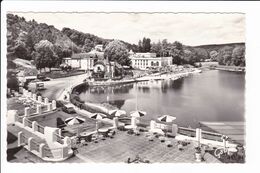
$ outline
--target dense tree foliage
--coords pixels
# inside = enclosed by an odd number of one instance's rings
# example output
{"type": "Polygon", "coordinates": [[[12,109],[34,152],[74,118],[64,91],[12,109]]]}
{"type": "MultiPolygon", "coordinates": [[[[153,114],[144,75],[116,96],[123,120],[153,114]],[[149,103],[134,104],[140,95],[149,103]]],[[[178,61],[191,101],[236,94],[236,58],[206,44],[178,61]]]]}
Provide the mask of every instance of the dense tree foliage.
{"type": "Polygon", "coordinates": [[[207,50],[202,48],[193,48],[196,53],[197,57],[197,59],[196,57],[197,61],[208,59],[210,58],[209,54],[207,50]]]}
{"type": "Polygon", "coordinates": [[[144,37],[142,41],[140,40],[139,39],[138,46],[138,52],[144,52],[142,53],[149,52],[150,52],[151,48],[151,39],[150,38],[146,38],[144,37]]]}
{"type": "Polygon", "coordinates": [[[65,35],[60,31],[53,26],[42,23],[38,24],[35,20],[27,21],[22,17],[15,15],[11,14],[7,14],[7,54],[9,59],[22,58],[20,59],[32,60],[35,53],[35,45],[42,40],[47,40],[53,44],[58,46],[62,52],[58,55],[65,57],[71,54],[72,51],[77,52],[81,52],[81,48],[80,48],[75,44],[65,35]]]}
{"type": "Polygon", "coordinates": [[[115,61],[120,64],[123,65],[130,65],[131,63],[130,59],[129,58],[128,51],[125,44],[121,42],[118,40],[114,40],[107,45],[105,49],[104,56],[110,60],[108,61],[115,61]]]}
{"type": "Polygon", "coordinates": [[[158,43],[152,43],[151,46],[151,51],[149,52],[156,53],[156,56],[159,57],[162,55],[162,46],[160,41],[156,42],[158,43]]]}
{"type": "Polygon", "coordinates": [[[16,79],[16,75],[15,72],[12,71],[8,71],[7,74],[7,88],[9,88],[13,90],[18,90],[19,86],[19,83],[17,77],[16,79]]]}
{"type": "Polygon", "coordinates": [[[220,65],[231,65],[232,52],[233,48],[230,46],[227,46],[223,47],[223,48],[219,50],[218,57],[218,61],[220,65]]]}
{"type": "Polygon", "coordinates": [[[208,51],[211,59],[211,60],[216,61],[221,65],[243,66],[245,66],[245,44],[243,43],[233,43],[229,44],[215,45],[210,45],[198,46],[195,48],[202,48],[208,51]]]}
{"type": "Polygon", "coordinates": [[[237,66],[245,66],[245,48],[242,46],[238,46],[233,49],[232,54],[231,64],[237,66]]]}
{"type": "Polygon", "coordinates": [[[210,55],[211,60],[213,61],[217,61],[218,56],[218,52],[215,50],[214,50],[209,53],[210,55]]]}
{"type": "Polygon", "coordinates": [[[228,65],[245,66],[245,43],[237,43],[217,45],[210,45],[194,46],[194,47],[183,45],[179,42],[176,41],[172,43],[164,39],[155,43],[151,43],[151,39],[145,37],[138,42],[138,44],[130,44],[126,42],[109,39],[105,39],[91,34],[80,32],[76,30],[68,28],[63,28],[62,31],[58,30],[54,26],[43,23],[37,23],[35,20],[27,21],[22,17],[11,14],[7,14],[7,57],[9,61],[18,58],[29,60],[36,59],[37,68],[53,67],[60,63],[63,57],[70,57],[72,53],[88,52],[98,44],[102,44],[104,48],[115,47],[115,49],[107,49],[106,54],[112,60],[116,60],[119,64],[130,65],[130,60],[126,56],[128,51],[132,49],[135,52],[155,52],[157,57],[161,57],[172,56],[174,64],[185,64],[183,63],[193,64],[196,62],[210,58],[215,61],[217,61],[222,65],[228,65]],[[39,48],[43,40],[47,40],[49,46],[42,46],[45,48],[39,48]],[[46,48],[46,54],[42,53],[46,48]],[[114,51],[119,49],[119,52],[114,51]],[[122,56],[120,59],[119,55],[122,56]]]}
{"type": "Polygon", "coordinates": [[[41,41],[35,45],[35,49],[36,51],[34,55],[35,64],[37,69],[45,69],[47,66],[51,71],[51,68],[58,64],[59,63],[59,59],[55,51],[55,47],[52,43],[47,40],[43,40],[41,41]]]}
{"type": "Polygon", "coordinates": [[[83,49],[84,52],[88,52],[91,51],[92,48],[94,48],[94,46],[98,44],[103,44],[101,45],[106,46],[111,40],[101,38],[94,35],[88,33],[84,33],[73,29],[67,28],[63,28],[62,31],[62,33],[69,37],[76,45],[83,49]]]}

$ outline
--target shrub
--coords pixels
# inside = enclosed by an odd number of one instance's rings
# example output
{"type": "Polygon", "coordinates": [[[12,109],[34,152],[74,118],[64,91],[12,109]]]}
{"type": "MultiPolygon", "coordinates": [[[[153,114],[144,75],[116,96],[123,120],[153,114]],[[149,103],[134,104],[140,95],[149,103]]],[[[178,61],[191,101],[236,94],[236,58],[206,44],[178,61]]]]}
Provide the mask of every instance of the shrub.
{"type": "Polygon", "coordinates": [[[7,79],[7,87],[13,90],[14,90],[18,91],[19,87],[19,83],[16,77],[11,77],[7,79]]]}

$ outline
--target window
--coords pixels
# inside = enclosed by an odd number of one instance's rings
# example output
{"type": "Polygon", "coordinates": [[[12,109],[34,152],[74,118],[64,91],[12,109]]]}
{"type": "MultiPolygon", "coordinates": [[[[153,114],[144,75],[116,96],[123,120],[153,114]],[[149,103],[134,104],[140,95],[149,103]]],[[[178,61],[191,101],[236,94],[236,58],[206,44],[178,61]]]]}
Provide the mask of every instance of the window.
{"type": "Polygon", "coordinates": [[[154,64],[152,60],[151,65],[152,67],[154,64]]]}
{"type": "Polygon", "coordinates": [[[159,66],[159,62],[157,60],[156,65],[157,66],[159,66]]]}

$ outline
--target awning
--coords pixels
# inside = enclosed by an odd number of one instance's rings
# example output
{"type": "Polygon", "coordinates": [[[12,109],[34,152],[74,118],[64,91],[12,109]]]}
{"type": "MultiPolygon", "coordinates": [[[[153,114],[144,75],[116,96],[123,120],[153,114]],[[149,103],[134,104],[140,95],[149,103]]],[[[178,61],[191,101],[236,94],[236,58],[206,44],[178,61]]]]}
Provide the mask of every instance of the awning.
{"type": "Polygon", "coordinates": [[[69,117],[71,118],[67,118],[65,121],[66,124],[69,125],[81,124],[81,123],[85,122],[85,119],[78,117],[69,117]]]}
{"type": "Polygon", "coordinates": [[[130,116],[135,117],[141,117],[146,115],[146,112],[142,111],[134,111],[130,113],[130,116]]]}
{"type": "Polygon", "coordinates": [[[170,115],[164,115],[158,118],[158,120],[162,122],[172,122],[177,118],[170,115]]]}

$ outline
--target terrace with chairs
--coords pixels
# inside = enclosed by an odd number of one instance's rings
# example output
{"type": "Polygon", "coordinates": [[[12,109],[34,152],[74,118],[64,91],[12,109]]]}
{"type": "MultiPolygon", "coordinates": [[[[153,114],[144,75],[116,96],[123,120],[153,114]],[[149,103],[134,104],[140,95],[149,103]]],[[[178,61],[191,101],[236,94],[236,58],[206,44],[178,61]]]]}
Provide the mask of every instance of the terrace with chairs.
{"type": "MultiPolygon", "coordinates": [[[[12,120],[17,123],[22,125],[27,128],[34,130],[40,130],[36,125],[44,129],[41,133],[45,135],[45,127],[59,130],[59,134],[55,140],[64,143],[64,137],[69,138],[71,142],[71,149],[74,150],[75,157],[73,158],[75,162],[87,161],[96,162],[140,162],[145,161],[145,163],[164,162],[174,162],[191,163],[199,161],[210,162],[221,162],[227,155],[228,162],[232,162],[237,155],[236,145],[223,138],[221,134],[204,131],[200,129],[194,129],[177,126],[174,121],[176,118],[169,115],[164,115],[155,120],[152,120],[149,124],[142,122],[142,117],[146,115],[146,112],[138,110],[132,112],[128,116],[124,110],[113,110],[108,113],[112,116],[108,118],[107,115],[98,113],[90,113],[86,116],[81,114],[68,114],[61,111],[51,112],[47,114],[41,114],[42,109],[39,116],[31,116],[30,110],[25,108],[24,116],[17,116],[12,120]],[[199,159],[195,158],[195,149],[199,146],[202,151],[199,159]],[[224,157],[214,157],[216,151],[224,150],[224,157]],[[58,125],[58,117],[64,123],[62,127],[58,125]],[[129,123],[122,123],[119,125],[121,119],[127,119],[129,123]]],[[[49,105],[47,101],[42,102],[42,98],[33,101],[38,105],[49,105]]],[[[39,115],[39,106],[36,106],[36,111],[39,115]]],[[[42,147],[41,151],[48,151],[42,147]]],[[[30,136],[26,136],[29,138],[24,141],[29,141],[30,136]]],[[[40,151],[38,144],[36,149],[40,151]]],[[[52,107],[56,107],[55,103],[52,107]]],[[[24,102],[18,104],[25,104],[24,102]]],[[[24,137],[24,135],[19,134],[24,137]]]]}

